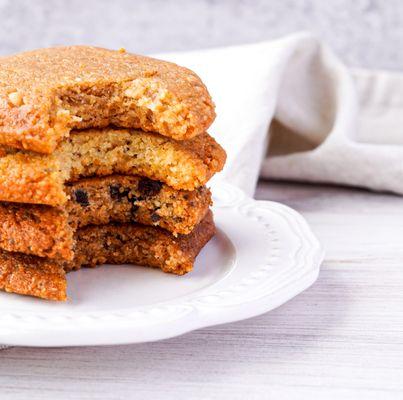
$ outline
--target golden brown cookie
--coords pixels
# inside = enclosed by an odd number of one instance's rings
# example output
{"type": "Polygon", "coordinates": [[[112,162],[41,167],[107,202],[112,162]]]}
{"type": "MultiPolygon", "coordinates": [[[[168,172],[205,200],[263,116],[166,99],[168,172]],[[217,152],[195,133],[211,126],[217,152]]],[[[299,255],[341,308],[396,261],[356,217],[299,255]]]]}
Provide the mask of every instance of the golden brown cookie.
{"type": "Polygon", "coordinates": [[[98,225],[114,222],[124,223],[129,222],[136,222],[151,226],[158,226],[167,230],[175,235],[180,234],[189,234],[194,228],[205,216],[211,203],[211,195],[210,190],[203,186],[193,191],[176,190],[160,182],[137,176],[114,175],[101,178],[88,178],[73,183],[65,188],[70,199],[66,206],[66,210],[69,215],[70,223],[74,228],[78,228],[93,224],[98,225]]]}
{"type": "Polygon", "coordinates": [[[214,174],[222,169],[227,155],[220,145],[206,133],[185,141],[178,141],[153,133],[129,130],[119,130],[107,128],[102,130],[74,131],[67,140],[63,141],[52,155],[43,155],[11,149],[0,149],[0,201],[40,204],[59,206],[67,202],[64,183],[76,181],[83,177],[94,176],[104,176],[116,173],[130,175],[139,175],[164,182],[177,190],[193,190],[205,184],[214,174]]]}
{"type": "Polygon", "coordinates": [[[37,297],[45,299],[63,301],[67,299],[66,293],[67,283],[63,266],[52,260],[50,260],[18,253],[10,253],[0,250],[0,289],[12,293],[37,297]]]}
{"type": "Polygon", "coordinates": [[[205,131],[215,118],[214,105],[206,88],[197,75],[187,69],[171,63],[147,57],[130,54],[124,51],[115,51],[86,46],[70,46],[36,50],[0,58],[0,143],[11,147],[35,151],[48,154],[54,151],[58,143],[69,135],[70,129],[102,128],[110,125],[126,128],[133,128],[149,131],[180,140],[191,138],[205,131]]]}
{"type": "Polygon", "coordinates": [[[64,263],[66,271],[83,267],[94,267],[98,265],[107,263],[116,264],[124,264],[128,263],[160,268],[165,272],[182,275],[192,270],[195,258],[208,241],[213,237],[215,229],[211,210],[205,217],[194,229],[191,234],[174,236],[163,229],[137,224],[114,224],[98,226],[88,226],[78,230],[76,234],[76,240],[75,257],[73,261],[64,263]]]}
{"type": "Polygon", "coordinates": [[[0,203],[0,249],[12,252],[18,252],[45,257],[61,259],[72,259],[74,242],[73,238],[74,230],[68,222],[68,215],[65,211],[47,206],[28,205],[8,203],[0,203]]]}
{"type": "Polygon", "coordinates": [[[87,178],[66,186],[66,190],[69,200],[63,209],[40,205],[30,205],[11,203],[0,203],[0,249],[51,258],[58,258],[71,260],[73,256],[73,233],[76,229],[89,225],[100,225],[115,222],[125,223],[132,222],[137,222],[145,225],[158,226],[175,234],[189,234],[194,228],[205,216],[211,203],[211,193],[206,187],[201,187],[194,191],[176,191],[170,187],[160,182],[137,176],[128,176],[114,175],[101,178],[87,178]]]}
{"type": "Polygon", "coordinates": [[[67,299],[65,272],[85,267],[92,267],[105,263],[116,264],[129,263],[159,268],[166,272],[182,275],[191,270],[196,257],[200,251],[216,232],[211,211],[190,234],[175,237],[162,229],[136,224],[89,226],[81,229],[76,232],[77,247],[74,261],[61,263],[57,261],[18,253],[10,253],[0,249],[0,290],[52,300],[63,300],[67,299]]]}

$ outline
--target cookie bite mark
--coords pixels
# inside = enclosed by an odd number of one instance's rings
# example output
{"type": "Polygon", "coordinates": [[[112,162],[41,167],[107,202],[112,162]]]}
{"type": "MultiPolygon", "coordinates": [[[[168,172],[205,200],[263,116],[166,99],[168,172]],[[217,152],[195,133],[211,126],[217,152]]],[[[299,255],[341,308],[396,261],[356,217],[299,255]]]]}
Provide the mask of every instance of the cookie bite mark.
{"type": "Polygon", "coordinates": [[[98,227],[90,226],[78,230],[76,234],[76,255],[74,261],[63,263],[66,271],[75,270],[84,267],[94,267],[98,265],[107,263],[116,264],[123,264],[128,263],[158,268],[165,272],[182,275],[191,271],[196,257],[204,246],[215,235],[215,228],[212,214],[210,211],[189,235],[180,235],[176,237],[164,230],[139,224],[103,225],[98,227]]]}
{"type": "Polygon", "coordinates": [[[182,234],[189,234],[199,222],[203,219],[212,203],[210,191],[205,187],[201,187],[194,191],[175,190],[167,185],[157,182],[147,181],[147,191],[145,191],[145,178],[138,176],[113,175],[101,178],[87,178],[66,186],[66,192],[71,198],[66,208],[72,226],[79,227],[96,224],[107,224],[113,222],[137,222],[147,225],[158,226],[167,230],[175,235],[182,234]],[[87,192],[89,207],[82,207],[80,203],[76,202],[71,194],[78,190],[87,192]],[[150,191],[151,186],[154,190],[150,191]]]}
{"type": "MultiPolygon", "coordinates": [[[[154,133],[131,130],[113,129],[108,128],[100,130],[74,131],[69,138],[62,142],[52,155],[44,155],[5,148],[0,153],[0,201],[16,202],[57,206],[63,206],[68,199],[64,190],[64,184],[74,182],[89,176],[105,176],[113,174],[140,175],[160,183],[142,182],[143,196],[151,196],[157,192],[162,182],[178,190],[193,190],[204,185],[214,174],[222,169],[226,156],[225,152],[217,142],[206,133],[199,135],[193,139],[181,141],[170,139],[154,133]]],[[[124,198],[127,195],[122,188],[110,188],[112,195],[124,198]]],[[[81,204],[86,207],[86,200],[81,193],[81,204]]]]}
{"type": "Polygon", "coordinates": [[[205,131],[211,124],[215,117],[214,105],[206,88],[198,76],[189,70],[171,63],[137,55],[87,46],[71,46],[36,50],[7,57],[0,58],[0,144],[47,154],[52,153],[63,139],[67,137],[72,129],[101,128],[112,125],[123,128],[132,128],[156,132],[164,136],[179,140],[190,139],[205,131]]]}
{"type": "Polygon", "coordinates": [[[191,233],[195,227],[205,216],[211,203],[211,193],[205,186],[192,192],[184,191],[176,191],[166,185],[157,183],[159,191],[151,196],[148,191],[148,197],[144,197],[144,187],[141,183],[143,178],[137,176],[133,177],[116,175],[102,178],[90,178],[79,181],[66,186],[65,190],[69,200],[63,209],[40,205],[29,205],[0,202],[0,249],[12,252],[18,252],[56,259],[72,260],[74,245],[73,234],[76,229],[89,225],[99,225],[113,223],[122,223],[137,222],[145,225],[161,227],[170,232],[175,236],[191,233]],[[110,187],[114,188],[111,196],[110,187]],[[114,195],[119,192],[119,196],[114,195]]]}
{"type": "Polygon", "coordinates": [[[67,283],[65,273],[85,267],[94,267],[101,264],[134,264],[150,267],[159,268],[164,272],[182,275],[192,270],[196,256],[213,236],[215,232],[215,228],[211,211],[190,234],[176,237],[161,229],[137,224],[90,226],[78,230],[75,235],[76,246],[74,260],[68,261],[52,260],[35,256],[18,253],[13,253],[0,250],[0,289],[8,292],[37,297],[50,300],[63,301],[67,299],[67,283]]]}

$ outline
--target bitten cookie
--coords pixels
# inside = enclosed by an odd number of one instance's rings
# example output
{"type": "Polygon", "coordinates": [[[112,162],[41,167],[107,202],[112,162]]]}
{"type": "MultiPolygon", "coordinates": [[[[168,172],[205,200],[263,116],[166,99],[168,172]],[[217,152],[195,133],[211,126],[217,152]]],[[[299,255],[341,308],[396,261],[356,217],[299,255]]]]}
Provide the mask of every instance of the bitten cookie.
{"type": "Polygon", "coordinates": [[[59,206],[65,204],[68,198],[63,184],[76,181],[83,177],[94,176],[104,176],[112,174],[139,175],[163,182],[177,190],[193,190],[205,184],[217,172],[223,168],[227,154],[218,143],[206,133],[185,141],[178,141],[156,134],[130,130],[118,130],[109,128],[102,130],[74,131],[67,140],[63,141],[52,155],[43,155],[6,148],[0,149],[0,201],[4,201],[59,206]]]}
{"type": "Polygon", "coordinates": [[[126,128],[132,128],[155,132],[178,140],[189,139],[205,131],[215,118],[214,105],[206,88],[197,75],[187,69],[171,63],[147,57],[130,54],[124,51],[115,51],[86,46],[71,46],[36,50],[0,58],[0,143],[11,147],[51,154],[60,142],[69,135],[70,129],[101,128],[111,125],[126,128]]]}
{"type": "Polygon", "coordinates": [[[144,225],[130,224],[103,225],[98,227],[90,226],[80,229],[76,233],[76,254],[74,260],[64,264],[66,271],[83,267],[94,267],[98,265],[107,263],[116,264],[124,264],[128,263],[160,268],[165,272],[182,275],[192,270],[196,256],[215,233],[215,227],[211,210],[195,228],[191,234],[174,236],[165,230],[144,225]]]}
{"type": "Polygon", "coordinates": [[[70,199],[66,206],[66,210],[69,215],[70,224],[75,228],[93,224],[98,225],[113,222],[136,222],[151,226],[158,226],[167,230],[175,235],[180,234],[189,234],[194,228],[205,216],[211,203],[211,193],[204,185],[193,191],[175,190],[159,181],[137,176],[113,175],[101,178],[90,178],[81,180],[66,187],[66,191],[70,199]]]}
{"type": "Polygon", "coordinates": [[[211,195],[209,190],[204,186],[192,191],[176,191],[165,184],[142,177],[114,175],[101,178],[89,178],[67,185],[65,190],[69,200],[63,209],[39,205],[29,205],[10,203],[0,203],[0,249],[51,258],[57,258],[71,260],[73,256],[73,234],[76,229],[89,225],[99,225],[114,222],[126,223],[131,222],[137,222],[145,225],[158,226],[176,234],[189,234],[194,228],[205,216],[211,203],[211,195]]]}
{"type": "Polygon", "coordinates": [[[92,267],[105,263],[116,264],[129,263],[159,268],[166,272],[182,275],[191,270],[196,257],[200,251],[216,232],[211,211],[198,225],[191,234],[175,237],[162,229],[135,224],[92,226],[85,227],[76,232],[77,246],[74,261],[64,262],[17,253],[13,253],[0,250],[0,290],[52,300],[66,300],[67,296],[66,291],[67,286],[65,272],[78,269],[82,267],[92,267]]]}

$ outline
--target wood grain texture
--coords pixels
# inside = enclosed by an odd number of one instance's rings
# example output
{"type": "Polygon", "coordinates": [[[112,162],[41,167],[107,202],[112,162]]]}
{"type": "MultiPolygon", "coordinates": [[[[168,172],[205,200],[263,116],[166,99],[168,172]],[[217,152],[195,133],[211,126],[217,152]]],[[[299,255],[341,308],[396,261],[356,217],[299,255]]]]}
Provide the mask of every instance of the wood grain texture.
{"type": "Polygon", "coordinates": [[[327,254],[319,279],[312,287],[283,306],[265,315],[242,322],[200,330],[177,338],[149,344],[96,348],[44,349],[12,348],[0,352],[0,399],[7,399],[143,399],[267,399],[403,399],[403,199],[396,196],[342,188],[271,183],[260,183],[257,198],[284,202],[302,213],[327,249],[327,254]]]}

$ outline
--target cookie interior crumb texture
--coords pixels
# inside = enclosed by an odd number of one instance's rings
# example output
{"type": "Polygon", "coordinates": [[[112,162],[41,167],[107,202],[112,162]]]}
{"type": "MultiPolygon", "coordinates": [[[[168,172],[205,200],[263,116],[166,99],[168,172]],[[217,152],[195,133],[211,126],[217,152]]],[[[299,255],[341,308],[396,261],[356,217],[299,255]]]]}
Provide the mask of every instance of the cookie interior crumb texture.
{"type": "Polygon", "coordinates": [[[88,226],[78,230],[76,234],[76,240],[75,257],[73,261],[64,263],[66,271],[83,267],[93,267],[104,263],[121,264],[130,263],[159,268],[166,272],[182,275],[192,270],[195,258],[200,251],[215,233],[215,228],[211,210],[195,228],[191,234],[174,236],[163,229],[137,224],[117,224],[103,225],[98,227],[88,226]]]}
{"type": "Polygon", "coordinates": [[[202,249],[215,233],[215,228],[211,212],[209,212],[193,231],[190,235],[173,236],[163,229],[136,224],[89,226],[76,231],[76,240],[77,244],[74,261],[62,262],[19,253],[13,253],[0,250],[0,289],[9,292],[38,297],[45,299],[62,301],[67,299],[65,271],[75,270],[84,267],[93,267],[103,263],[116,264],[127,263],[159,268],[166,272],[182,275],[188,272],[192,269],[195,258],[202,249]]]}
{"type": "Polygon", "coordinates": [[[59,206],[65,204],[68,198],[64,188],[65,182],[72,182],[88,176],[104,176],[116,173],[131,175],[140,175],[163,182],[177,190],[193,190],[205,184],[214,174],[222,169],[226,158],[225,152],[217,142],[205,132],[192,139],[184,141],[178,141],[153,133],[129,130],[122,130],[106,128],[101,130],[74,131],[69,138],[62,142],[53,154],[46,155],[6,148],[0,149],[0,201],[16,202],[59,206]]]}
{"type": "Polygon", "coordinates": [[[206,88],[197,75],[187,69],[168,62],[122,52],[87,46],[71,46],[42,49],[0,58],[0,143],[12,147],[50,154],[55,150],[59,142],[68,136],[71,129],[101,128],[111,125],[124,128],[132,128],[156,132],[165,136],[180,140],[191,138],[205,131],[215,119],[214,105],[206,88]]]}
{"type": "Polygon", "coordinates": [[[127,53],[88,46],[71,46],[36,50],[0,58],[0,290],[54,300],[66,300],[66,272],[102,264],[135,264],[158,268],[181,276],[192,269],[196,256],[215,233],[211,204],[211,193],[205,185],[214,174],[222,170],[226,159],[226,152],[207,132],[215,117],[214,105],[205,86],[194,72],[172,63],[127,53]]]}
{"type": "Polygon", "coordinates": [[[175,235],[180,234],[189,234],[198,223],[203,219],[212,203],[210,190],[203,186],[193,191],[176,190],[160,182],[137,176],[130,176],[114,175],[101,178],[86,178],[65,187],[70,199],[66,206],[70,224],[74,229],[89,225],[96,225],[107,224],[111,222],[138,222],[145,225],[158,226],[167,230],[175,235]]]}
{"type": "Polygon", "coordinates": [[[205,216],[211,203],[211,195],[209,190],[204,186],[192,191],[177,191],[160,182],[137,176],[124,176],[116,175],[100,178],[88,178],[73,183],[66,187],[69,200],[64,208],[56,208],[42,205],[31,205],[11,203],[0,203],[0,249],[51,258],[57,258],[71,260],[73,256],[73,233],[76,229],[89,225],[100,225],[115,222],[125,223],[134,222],[152,226],[158,226],[167,230],[175,235],[191,233],[194,228],[205,216]]]}

